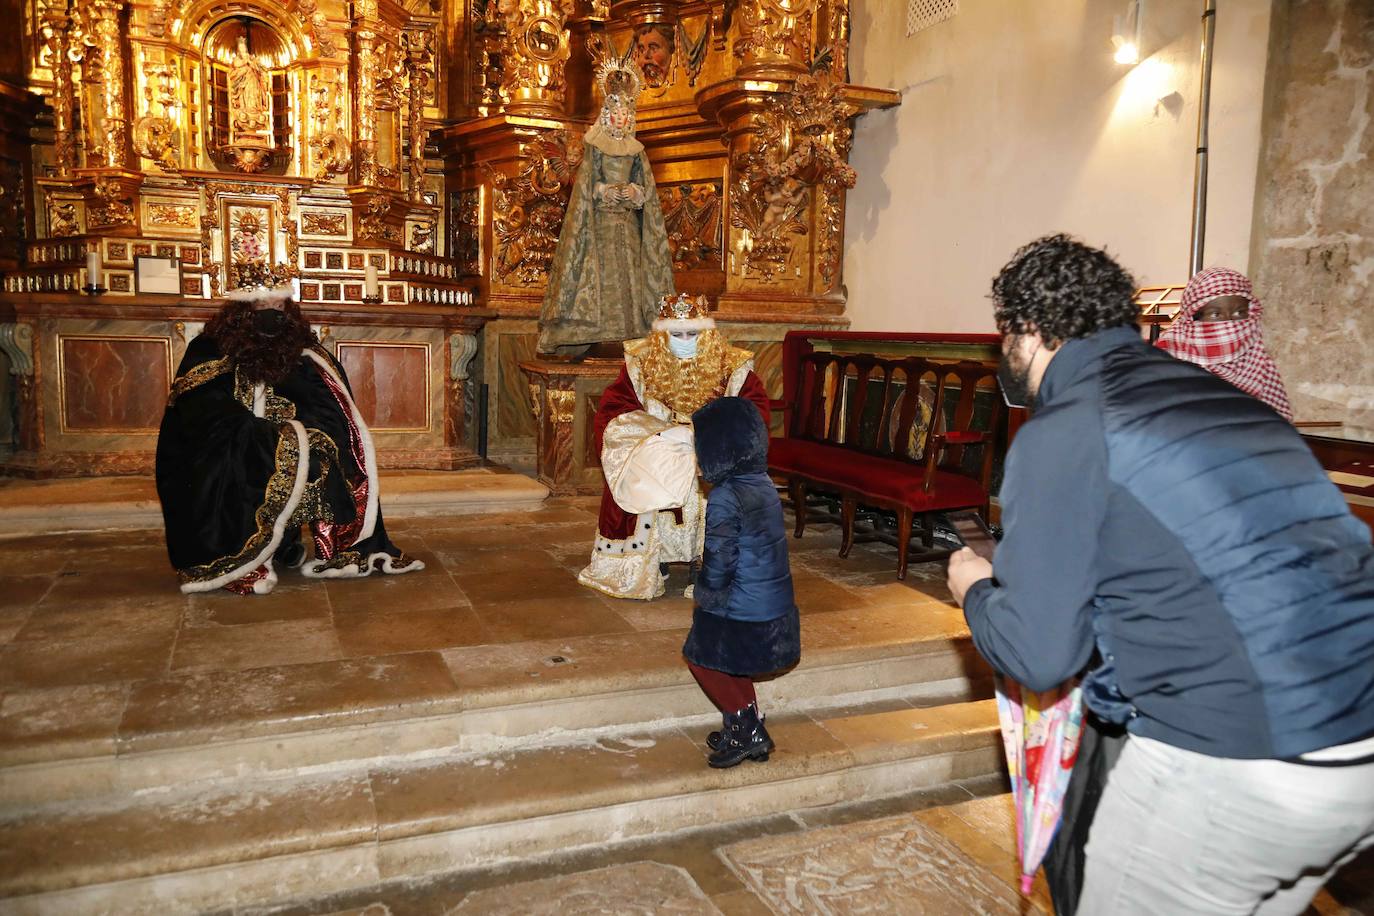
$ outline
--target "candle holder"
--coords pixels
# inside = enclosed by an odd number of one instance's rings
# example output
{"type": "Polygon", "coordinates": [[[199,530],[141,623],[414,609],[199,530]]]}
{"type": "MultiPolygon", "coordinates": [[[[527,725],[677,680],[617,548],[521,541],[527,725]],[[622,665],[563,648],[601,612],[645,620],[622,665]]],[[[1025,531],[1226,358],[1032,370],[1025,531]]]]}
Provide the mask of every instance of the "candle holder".
{"type": "Polygon", "coordinates": [[[362,303],[372,305],[378,305],[382,303],[382,296],[379,294],[375,295],[363,295],[361,298],[362,303]]]}
{"type": "Polygon", "coordinates": [[[89,284],[88,285],[81,287],[81,291],[87,295],[98,296],[103,294],[108,291],[105,287],[89,284]]]}

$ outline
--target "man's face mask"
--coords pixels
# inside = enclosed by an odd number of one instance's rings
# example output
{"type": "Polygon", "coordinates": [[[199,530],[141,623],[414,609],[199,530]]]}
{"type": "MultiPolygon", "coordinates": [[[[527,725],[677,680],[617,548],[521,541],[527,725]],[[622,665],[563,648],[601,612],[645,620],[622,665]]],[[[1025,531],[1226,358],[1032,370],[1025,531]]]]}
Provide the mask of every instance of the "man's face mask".
{"type": "Polygon", "coordinates": [[[1032,399],[1030,388],[1030,378],[1031,364],[1036,353],[1040,348],[1039,343],[1023,363],[1018,354],[1021,337],[1011,337],[1011,342],[999,364],[997,376],[1005,403],[1011,408],[1026,408],[1032,399]]]}
{"type": "Polygon", "coordinates": [[[254,312],[252,318],[254,329],[259,333],[265,335],[274,335],[279,333],[287,326],[287,319],[283,311],[276,309],[261,309],[254,312]]]}
{"type": "Polygon", "coordinates": [[[678,358],[685,360],[695,358],[697,351],[699,334],[695,333],[685,334],[678,332],[669,334],[668,341],[671,352],[678,358]]]}

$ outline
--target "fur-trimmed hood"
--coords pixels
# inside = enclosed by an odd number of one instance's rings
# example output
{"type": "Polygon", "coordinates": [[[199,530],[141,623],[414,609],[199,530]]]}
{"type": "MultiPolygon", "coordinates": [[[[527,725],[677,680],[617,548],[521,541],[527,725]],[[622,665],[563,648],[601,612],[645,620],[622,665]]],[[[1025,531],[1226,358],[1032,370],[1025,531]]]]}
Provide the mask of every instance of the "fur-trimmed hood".
{"type": "Polygon", "coordinates": [[[751,401],[738,397],[720,397],[708,403],[693,414],[697,461],[703,478],[714,484],[731,477],[767,472],[769,434],[759,410],[751,401]]]}

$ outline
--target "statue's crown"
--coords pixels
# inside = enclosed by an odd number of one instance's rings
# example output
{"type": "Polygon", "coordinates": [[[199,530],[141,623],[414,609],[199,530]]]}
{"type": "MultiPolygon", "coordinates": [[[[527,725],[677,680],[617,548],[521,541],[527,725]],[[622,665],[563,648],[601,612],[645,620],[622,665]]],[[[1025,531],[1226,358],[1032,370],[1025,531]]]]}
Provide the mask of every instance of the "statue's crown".
{"type": "Polygon", "coordinates": [[[596,81],[604,99],[617,97],[626,102],[632,107],[636,104],[639,94],[643,86],[643,78],[638,66],[633,61],[617,59],[613,57],[602,62],[596,73],[596,81]]]}

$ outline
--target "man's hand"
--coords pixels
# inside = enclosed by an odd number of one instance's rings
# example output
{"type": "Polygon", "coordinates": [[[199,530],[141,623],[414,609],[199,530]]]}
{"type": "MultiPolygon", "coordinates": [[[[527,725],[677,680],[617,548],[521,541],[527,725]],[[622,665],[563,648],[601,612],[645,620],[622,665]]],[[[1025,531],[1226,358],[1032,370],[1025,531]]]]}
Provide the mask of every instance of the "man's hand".
{"type": "Polygon", "coordinates": [[[956,602],[962,607],[965,594],[972,585],[981,580],[991,578],[993,573],[992,564],[978,555],[971,548],[965,547],[950,556],[947,573],[947,583],[956,602]]]}

